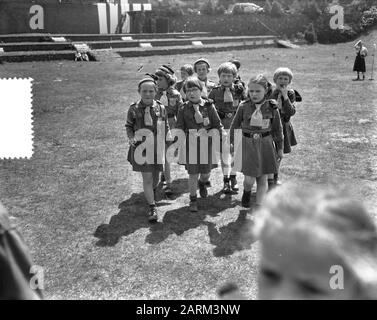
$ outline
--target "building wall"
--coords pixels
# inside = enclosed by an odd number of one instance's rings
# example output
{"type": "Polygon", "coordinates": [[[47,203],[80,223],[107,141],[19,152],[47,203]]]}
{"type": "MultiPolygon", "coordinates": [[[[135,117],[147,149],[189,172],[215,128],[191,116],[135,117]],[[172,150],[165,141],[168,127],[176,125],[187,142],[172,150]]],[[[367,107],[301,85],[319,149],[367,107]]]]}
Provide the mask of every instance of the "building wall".
{"type": "MultiPolygon", "coordinates": [[[[69,3],[63,0],[61,4],[56,0],[16,1],[0,0],[0,34],[29,33],[38,33],[85,34],[115,33],[121,14],[125,12],[143,10],[149,8],[148,0],[122,0],[122,4],[102,3],[69,3]]],[[[129,25],[130,16],[127,23],[129,25]]]]}

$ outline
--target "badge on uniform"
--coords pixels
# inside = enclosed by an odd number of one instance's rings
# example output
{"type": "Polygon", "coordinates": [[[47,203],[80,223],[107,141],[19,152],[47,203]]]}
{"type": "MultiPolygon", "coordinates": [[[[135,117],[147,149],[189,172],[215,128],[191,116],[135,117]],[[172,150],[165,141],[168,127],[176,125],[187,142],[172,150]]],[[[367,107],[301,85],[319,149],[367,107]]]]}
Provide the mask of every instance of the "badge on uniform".
{"type": "Polygon", "coordinates": [[[270,125],[270,119],[263,119],[262,122],[262,129],[268,129],[270,125]]]}
{"type": "Polygon", "coordinates": [[[237,107],[239,104],[239,100],[238,99],[234,99],[233,102],[233,107],[237,107]]]}
{"type": "Polygon", "coordinates": [[[172,107],[173,106],[176,104],[176,98],[169,98],[169,103],[172,107]]]}
{"type": "Polygon", "coordinates": [[[208,126],[210,123],[209,118],[208,117],[204,117],[203,120],[203,124],[204,126],[208,126]]]}

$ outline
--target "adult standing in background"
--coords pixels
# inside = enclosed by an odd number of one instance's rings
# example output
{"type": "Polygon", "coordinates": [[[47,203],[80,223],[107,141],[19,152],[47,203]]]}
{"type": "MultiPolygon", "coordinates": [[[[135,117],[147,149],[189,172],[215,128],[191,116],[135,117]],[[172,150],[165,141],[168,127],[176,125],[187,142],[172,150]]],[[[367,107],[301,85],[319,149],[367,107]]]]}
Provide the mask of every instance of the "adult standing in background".
{"type": "Polygon", "coordinates": [[[366,69],[365,58],[368,54],[367,49],[363,44],[361,40],[359,40],[355,45],[356,52],[356,56],[353,68],[353,72],[357,72],[357,78],[353,81],[365,80],[365,75],[366,69]],[[360,78],[360,72],[361,72],[363,76],[361,80],[360,78]]]}

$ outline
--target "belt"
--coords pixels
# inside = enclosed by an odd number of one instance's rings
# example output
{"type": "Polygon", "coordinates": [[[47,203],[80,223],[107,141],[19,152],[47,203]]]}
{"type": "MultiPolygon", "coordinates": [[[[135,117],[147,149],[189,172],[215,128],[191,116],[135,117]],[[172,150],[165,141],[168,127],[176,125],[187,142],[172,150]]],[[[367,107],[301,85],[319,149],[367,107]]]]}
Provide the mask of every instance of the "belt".
{"type": "Polygon", "coordinates": [[[235,111],[233,112],[218,112],[220,119],[229,118],[233,117],[235,113],[235,111]]]}
{"type": "Polygon", "coordinates": [[[168,118],[174,118],[175,116],[175,114],[168,114],[168,118]]]}
{"type": "Polygon", "coordinates": [[[250,138],[252,138],[256,139],[266,137],[272,134],[270,133],[272,132],[256,133],[247,133],[243,132],[243,136],[250,138]]]}

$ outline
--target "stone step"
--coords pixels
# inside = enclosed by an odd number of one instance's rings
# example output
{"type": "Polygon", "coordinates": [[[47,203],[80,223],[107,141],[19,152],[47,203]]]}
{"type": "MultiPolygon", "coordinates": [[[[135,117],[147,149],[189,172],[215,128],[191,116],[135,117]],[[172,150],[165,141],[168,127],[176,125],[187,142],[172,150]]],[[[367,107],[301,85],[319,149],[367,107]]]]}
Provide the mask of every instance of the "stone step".
{"type": "MultiPolygon", "coordinates": [[[[223,42],[212,43],[200,45],[184,45],[166,46],[152,47],[114,48],[111,51],[102,49],[98,50],[91,50],[91,56],[100,61],[106,60],[108,62],[109,58],[128,57],[181,54],[187,53],[202,52],[227,51],[232,50],[254,49],[255,48],[276,46],[276,37],[271,37],[266,39],[259,38],[246,41],[236,41],[223,43],[223,42]]],[[[33,61],[56,60],[74,60],[75,54],[75,50],[64,50],[52,51],[34,51],[10,52],[0,53],[0,61],[10,62],[33,61]]]]}
{"type": "MultiPolygon", "coordinates": [[[[240,41],[268,41],[276,38],[273,36],[248,36],[226,37],[201,37],[197,37],[186,39],[173,38],[161,39],[148,39],[126,40],[95,41],[84,41],[91,49],[107,49],[140,47],[145,44],[149,44],[153,47],[172,46],[193,45],[194,42],[205,44],[220,43],[240,41]]],[[[22,42],[18,43],[1,43],[0,46],[4,52],[46,51],[51,50],[55,51],[74,50],[73,44],[77,42],[22,42]]]]}
{"type": "Polygon", "coordinates": [[[189,32],[185,33],[151,33],[129,34],[51,34],[45,33],[23,34],[14,34],[0,35],[0,43],[8,43],[31,42],[53,42],[52,37],[63,37],[70,41],[103,41],[122,40],[122,37],[130,37],[133,39],[156,39],[177,38],[181,38],[206,37],[210,36],[210,32],[189,32]]]}

